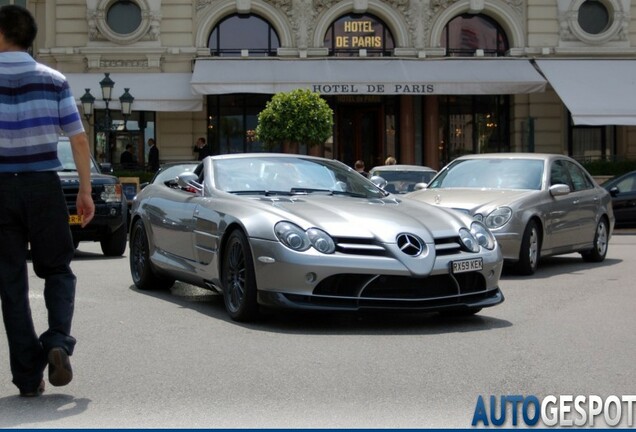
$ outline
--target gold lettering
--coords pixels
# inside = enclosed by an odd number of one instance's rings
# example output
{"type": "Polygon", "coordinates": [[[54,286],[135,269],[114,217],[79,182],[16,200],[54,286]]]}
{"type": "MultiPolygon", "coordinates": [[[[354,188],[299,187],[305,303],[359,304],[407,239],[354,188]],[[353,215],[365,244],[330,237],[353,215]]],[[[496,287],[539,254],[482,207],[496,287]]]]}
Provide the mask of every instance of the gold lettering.
{"type": "Polygon", "coordinates": [[[345,48],[349,47],[349,37],[347,36],[336,36],[336,45],[335,43],[336,48],[345,48]]]}
{"type": "Polygon", "coordinates": [[[374,33],[375,31],[373,27],[373,21],[345,21],[343,29],[345,33],[374,33]]]}
{"type": "Polygon", "coordinates": [[[351,47],[356,48],[382,48],[382,42],[381,37],[377,36],[351,36],[351,47]]]}

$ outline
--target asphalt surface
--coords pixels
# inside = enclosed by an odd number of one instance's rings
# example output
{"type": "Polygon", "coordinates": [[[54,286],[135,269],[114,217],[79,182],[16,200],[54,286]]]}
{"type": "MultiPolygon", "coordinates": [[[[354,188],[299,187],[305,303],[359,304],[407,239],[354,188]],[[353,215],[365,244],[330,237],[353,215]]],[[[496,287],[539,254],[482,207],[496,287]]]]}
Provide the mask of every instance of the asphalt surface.
{"type": "MultiPolygon", "coordinates": [[[[467,319],[444,319],[435,314],[340,314],[272,313],[256,324],[236,324],[227,318],[220,297],[185,284],[178,284],[169,292],[140,292],[133,287],[126,257],[103,258],[97,244],[81,244],[72,267],[79,278],[73,334],[79,341],[72,361],[76,377],[67,387],[48,387],[44,395],[34,399],[20,398],[10,380],[6,336],[0,333],[0,428],[470,428],[478,396],[518,395],[544,397],[548,395],[626,395],[635,393],[636,301],[636,230],[619,230],[612,239],[606,261],[596,264],[584,263],[576,253],[544,260],[532,278],[504,274],[500,283],[507,301],[467,319]]],[[[31,299],[36,328],[43,332],[46,320],[41,281],[31,273],[31,299]]]]}

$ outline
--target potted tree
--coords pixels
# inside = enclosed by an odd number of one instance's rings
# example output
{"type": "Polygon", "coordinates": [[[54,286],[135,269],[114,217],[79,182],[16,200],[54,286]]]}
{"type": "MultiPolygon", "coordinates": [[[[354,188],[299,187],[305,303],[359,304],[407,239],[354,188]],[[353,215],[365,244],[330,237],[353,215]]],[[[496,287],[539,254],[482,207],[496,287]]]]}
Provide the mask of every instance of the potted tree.
{"type": "Polygon", "coordinates": [[[326,102],[319,94],[308,89],[296,89],[289,92],[276,93],[267,103],[265,109],[259,113],[256,134],[257,139],[263,142],[267,148],[271,149],[275,145],[281,144],[284,152],[293,153],[298,153],[301,145],[305,145],[310,148],[322,145],[333,134],[333,111],[326,102]]]}

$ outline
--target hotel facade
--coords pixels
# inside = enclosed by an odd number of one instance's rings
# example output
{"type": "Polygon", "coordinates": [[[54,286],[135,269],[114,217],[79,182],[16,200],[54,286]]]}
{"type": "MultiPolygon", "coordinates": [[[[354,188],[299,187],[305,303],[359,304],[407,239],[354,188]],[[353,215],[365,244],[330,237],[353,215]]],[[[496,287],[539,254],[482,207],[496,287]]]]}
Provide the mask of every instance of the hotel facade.
{"type": "Polygon", "coordinates": [[[205,137],[214,154],[260,151],[266,149],[254,134],[259,113],[274,93],[300,88],[318,91],[334,111],[334,134],[323,146],[302,150],[352,164],[361,158],[368,168],[381,164],[389,154],[402,163],[426,165],[437,169],[461,154],[491,152],[543,152],[568,154],[577,159],[636,159],[636,25],[631,18],[636,9],[630,0],[118,0],[4,1],[0,4],[21,3],[34,13],[40,29],[33,50],[34,58],[65,73],[82,112],[82,102],[94,97],[93,109],[84,119],[96,159],[117,165],[121,151],[131,142],[140,167],[147,161],[147,139],[156,139],[162,162],[197,158],[192,149],[197,137],[205,137]],[[134,98],[130,115],[122,115],[119,97],[127,90],[134,98]],[[105,102],[100,85],[106,75],[114,82],[111,99],[105,102]]]}

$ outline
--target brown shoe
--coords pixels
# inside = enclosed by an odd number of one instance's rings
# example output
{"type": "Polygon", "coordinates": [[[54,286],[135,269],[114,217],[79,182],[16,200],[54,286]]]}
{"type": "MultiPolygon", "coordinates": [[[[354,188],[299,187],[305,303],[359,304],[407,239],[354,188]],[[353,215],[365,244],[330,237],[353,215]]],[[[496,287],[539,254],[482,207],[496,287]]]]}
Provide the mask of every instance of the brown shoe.
{"type": "Polygon", "coordinates": [[[49,374],[49,382],[54,386],[64,386],[71,382],[73,375],[69,357],[66,351],[62,347],[51,348],[48,354],[49,374]]]}
{"type": "Polygon", "coordinates": [[[45,388],[45,382],[43,379],[38,386],[34,389],[30,390],[21,389],[20,392],[20,396],[23,397],[37,397],[41,395],[44,392],[45,388]]]}

